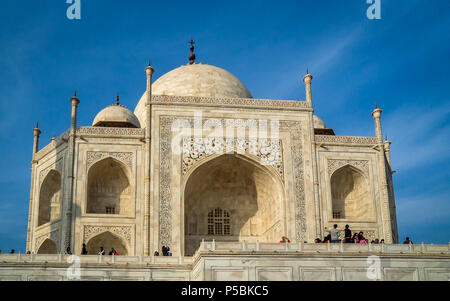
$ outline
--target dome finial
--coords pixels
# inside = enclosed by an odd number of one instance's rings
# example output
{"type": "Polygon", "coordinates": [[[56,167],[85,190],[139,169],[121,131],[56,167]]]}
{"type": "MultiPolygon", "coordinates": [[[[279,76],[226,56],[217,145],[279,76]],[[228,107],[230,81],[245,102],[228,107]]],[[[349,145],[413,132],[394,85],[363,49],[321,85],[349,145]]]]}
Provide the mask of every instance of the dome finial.
{"type": "Polygon", "coordinates": [[[148,63],[148,67],[151,67],[151,60],[149,59],[148,63]]]}
{"type": "Polygon", "coordinates": [[[119,94],[117,91],[116,101],[116,105],[120,105],[119,100],[119,94]]]}
{"type": "Polygon", "coordinates": [[[191,52],[188,58],[189,60],[189,64],[191,64],[191,65],[195,63],[196,56],[194,52],[195,47],[194,46],[195,42],[191,36],[190,42],[189,42],[191,46],[190,45],[190,50],[191,52]]]}

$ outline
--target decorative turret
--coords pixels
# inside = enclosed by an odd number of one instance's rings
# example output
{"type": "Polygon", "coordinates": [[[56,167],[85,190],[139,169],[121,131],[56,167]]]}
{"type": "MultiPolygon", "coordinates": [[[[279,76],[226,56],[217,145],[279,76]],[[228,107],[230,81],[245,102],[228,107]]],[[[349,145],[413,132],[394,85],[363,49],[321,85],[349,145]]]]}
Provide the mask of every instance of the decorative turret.
{"type": "Polygon", "coordinates": [[[307,68],[306,73],[307,74],[303,77],[303,81],[305,85],[306,93],[306,101],[310,104],[312,105],[312,97],[311,84],[313,77],[309,72],[307,68]]]}
{"type": "Polygon", "coordinates": [[[381,147],[383,144],[382,130],[381,123],[381,114],[383,111],[383,110],[378,108],[377,104],[375,104],[375,109],[372,113],[375,123],[375,130],[378,143],[381,147]]]}
{"type": "Polygon", "coordinates": [[[385,138],[384,145],[384,149],[386,157],[387,160],[390,168],[392,168],[391,162],[390,149],[391,141],[389,141],[387,135],[385,138]]]}
{"type": "Polygon", "coordinates": [[[38,123],[37,121],[36,126],[33,130],[34,139],[33,150],[33,155],[38,152],[39,139],[40,133],[41,135],[41,130],[39,128],[38,123]]]}

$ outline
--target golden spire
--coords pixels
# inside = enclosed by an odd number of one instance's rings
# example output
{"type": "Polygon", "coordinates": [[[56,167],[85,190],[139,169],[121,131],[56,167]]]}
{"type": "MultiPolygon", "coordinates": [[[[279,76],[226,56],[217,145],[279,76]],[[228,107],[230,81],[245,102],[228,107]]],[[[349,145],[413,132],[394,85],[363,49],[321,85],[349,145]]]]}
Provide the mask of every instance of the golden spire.
{"type": "Polygon", "coordinates": [[[191,52],[188,58],[189,60],[189,64],[191,65],[195,63],[196,56],[194,52],[194,50],[195,46],[194,48],[195,41],[191,38],[189,43],[190,43],[191,47],[190,45],[190,50],[191,52]]]}

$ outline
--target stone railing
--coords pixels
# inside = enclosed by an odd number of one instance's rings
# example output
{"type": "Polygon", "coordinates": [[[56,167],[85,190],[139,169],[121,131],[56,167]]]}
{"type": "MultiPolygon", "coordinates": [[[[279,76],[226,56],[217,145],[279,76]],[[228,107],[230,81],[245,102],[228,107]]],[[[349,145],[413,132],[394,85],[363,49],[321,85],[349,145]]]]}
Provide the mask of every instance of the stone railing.
{"type": "MultiPolygon", "coordinates": [[[[193,257],[161,256],[135,256],[87,255],[77,256],[80,260],[80,264],[97,264],[121,266],[133,265],[134,266],[148,266],[161,265],[165,266],[188,265],[195,263],[198,258],[205,254],[221,254],[225,253],[228,256],[243,254],[248,255],[253,253],[264,254],[285,253],[302,254],[308,254],[306,255],[325,253],[329,256],[331,252],[342,255],[353,255],[361,253],[373,253],[391,255],[398,255],[402,254],[407,255],[427,255],[450,256],[450,244],[419,244],[415,245],[393,244],[364,244],[342,243],[319,243],[315,244],[307,243],[269,243],[247,242],[217,242],[213,240],[207,242],[203,241],[193,257]]],[[[71,264],[68,261],[70,255],[56,254],[18,254],[0,254],[0,265],[5,264],[59,264],[64,265],[71,264]]]]}
{"type": "MultiPolygon", "coordinates": [[[[193,263],[193,257],[183,257],[161,256],[132,256],[90,255],[81,255],[77,257],[80,259],[80,264],[103,264],[112,265],[110,264],[119,265],[141,265],[145,266],[152,265],[184,265],[193,263]]],[[[40,264],[69,264],[68,260],[71,255],[59,254],[23,254],[18,253],[14,254],[0,254],[0,264],[15,263],[29,264],[33,263],[40,264]]]]}
{"type": "Polygon", "coordinates": [[[269,243],[247,242],[218,242],[214,241],[202,242],[194,257],[198,256],[203,252],[215,252],[219,253],[224,252],[237,252],[280,253],[280,252],[305,253],[367,253],[405,254],[433,254],[450,256],[450,244],[419,244],[415,245],[397,244],[374,244],[336,243],[269,243]]]}

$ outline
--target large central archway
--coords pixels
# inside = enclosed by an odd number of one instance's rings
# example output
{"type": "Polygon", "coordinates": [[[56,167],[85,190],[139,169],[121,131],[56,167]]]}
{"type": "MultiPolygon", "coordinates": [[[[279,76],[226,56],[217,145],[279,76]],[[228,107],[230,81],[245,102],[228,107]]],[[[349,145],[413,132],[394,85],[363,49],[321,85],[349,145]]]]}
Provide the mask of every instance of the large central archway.
{"type": "Polygon", "coordinates": [[[198,248],[202,239],[221,241],[244,241],[277,242],[284,233],[285,228],[283,203],[284,195],[283,186],[278,176],[270,167],[266,167],[251,159],[238,155],[222,155],[204,163],[193,171],[186,182],[184,198],[184,253],[188,256],[192,255],[198,248]]]}

